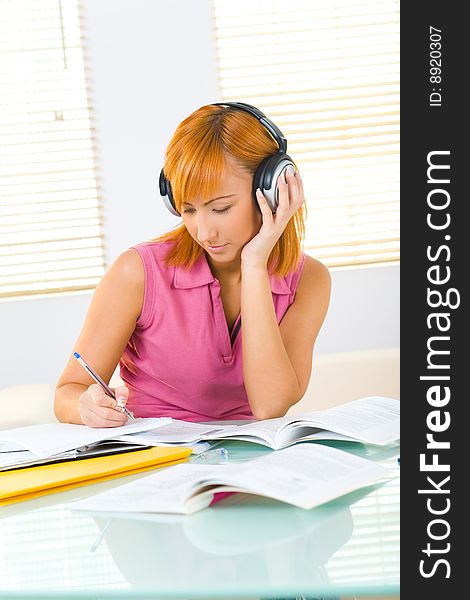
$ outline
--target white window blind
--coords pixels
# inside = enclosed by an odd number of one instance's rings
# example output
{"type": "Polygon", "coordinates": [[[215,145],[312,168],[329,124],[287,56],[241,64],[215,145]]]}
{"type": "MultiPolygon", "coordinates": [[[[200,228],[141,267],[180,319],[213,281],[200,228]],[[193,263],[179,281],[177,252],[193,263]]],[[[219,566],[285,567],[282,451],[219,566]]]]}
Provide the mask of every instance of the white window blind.
{"type": "Polygon", "coordinates": [[[341,0],[239,0],[235,3],[224,0],[214,0],[214,20],[222,101],[243,101],[257,106],[278,125],[288,139],[288,152],[297,163],[304,183],[308,215],[306,229],[305,251],[332,267],[395,261],[399,259],[399,1],[341,0]]]}
{"type": "Polygon", "coordinates": [[[100,201],[95,170],[93,130],[87,93],[77,0],[0,0],[0,275],[0,297],[90,289],[97,284],[104,272],[100,201]]]}

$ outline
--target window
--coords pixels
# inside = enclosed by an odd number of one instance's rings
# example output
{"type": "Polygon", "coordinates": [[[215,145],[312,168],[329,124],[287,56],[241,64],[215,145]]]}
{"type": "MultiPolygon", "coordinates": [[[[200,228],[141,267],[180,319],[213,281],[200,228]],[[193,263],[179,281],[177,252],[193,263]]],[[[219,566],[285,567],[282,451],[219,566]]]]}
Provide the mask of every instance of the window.
{"type": "Polygon", "coordinates": [[[304,183],[308,212],[306,232],[305,251],[334,267],[399,261],[399,1],[339,0],[292,0],[287,3],[276,0],[240,0],[236,3],[214,0],[214,19],[222,101],[243,101],[257,106],[278,125],[288,139],[288,152],[297,163],[304,183]]]}
{"type": "Polygon", "coordinates": [[[0,86],[2,90],[0,105],[0,297],[50,293],[94,288],[104,273],[100,205],[95,168],[93,130],[87,91],[77,0],[0,0],[0,86]]]}

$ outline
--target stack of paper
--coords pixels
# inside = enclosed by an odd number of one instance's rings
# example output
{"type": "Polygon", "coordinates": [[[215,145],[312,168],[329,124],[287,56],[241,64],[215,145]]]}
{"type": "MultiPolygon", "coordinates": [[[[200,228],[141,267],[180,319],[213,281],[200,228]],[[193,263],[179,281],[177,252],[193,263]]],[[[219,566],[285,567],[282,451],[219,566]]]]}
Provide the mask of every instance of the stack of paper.
{"type": "Polygon", "coordinates": [[[114,438],[118,435],[141,432],[160,427],[172,421],[168,417],[155,419],[140,419],[118,428],[93,428],[82,425],[63,423],[52,423],[22,427],[8,430],[0,431],[0,450],[3,450],[2,446],[9,442],[11,450],[14,444],[17,449],[26,449],[40,457],[45,458],[67,451],[85,447],[95,443],[114,438]]]}
{"type": "Polygon", "coordinates": [[[86,426],[62,423],[45,424],[0,431],[0,471],[66,460],[96,456],[155,446],[174,446],[191,448],[194,454],[205,451],[210,445],[202,440],[208,434],[222,432],[230,428],[178,421],[166,418],[141,418],[132,423],[116,428],[90,428],[86,426]],[[162,434],[156,433],[162,429],[162,434]]]}

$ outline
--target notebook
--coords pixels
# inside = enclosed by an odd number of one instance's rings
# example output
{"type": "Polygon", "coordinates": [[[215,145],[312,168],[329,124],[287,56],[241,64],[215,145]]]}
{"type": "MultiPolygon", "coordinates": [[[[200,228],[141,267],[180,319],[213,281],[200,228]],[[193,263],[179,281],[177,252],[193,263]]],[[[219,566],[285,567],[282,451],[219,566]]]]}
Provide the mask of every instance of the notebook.
{"type": "Polygon", "coordinates": [[[191,453],[191,448],[175,447],[154,447],[149,449],[84,459],[77,461],[70,461],[25,468],[2,473],[0,477],[0,506],[33,498],[43,495],[57,492],[125,475],[132,474],[157,467],[176,464],[185,460],[191,453]]]}

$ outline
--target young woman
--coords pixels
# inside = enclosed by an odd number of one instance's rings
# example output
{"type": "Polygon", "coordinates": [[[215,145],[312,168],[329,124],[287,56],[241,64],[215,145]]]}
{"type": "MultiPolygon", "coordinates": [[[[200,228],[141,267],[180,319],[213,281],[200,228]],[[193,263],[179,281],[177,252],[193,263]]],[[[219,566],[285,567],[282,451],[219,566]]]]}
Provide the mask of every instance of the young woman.
{"type": "Polygon", "coordinates": [[[330,293],[330,277],[326,266],[302,252],[301,244],[304,233],[305,204],[302,180],[286,150],[285,139],[275,125],[253,106],[236,103],[203,106],[181,122],[169,144],[160,180],[160,191],[167,207],[184,222],[175,229],[152,241],[136,245],[119,256],[96,289],[81,333],[74,347],[107,383],[118,365],[125,385],[115,389],[116,401],[105,394],[72,356],[57,383],[55,409],[58,420],[98,427],[113,427],[126,423],[123,404],[137,417],[166,416],[189,421],[207,421],[213,419],[267,419],[281,416],[304,395],[310,378],[314,342],[326,315],[330,293]]]}

